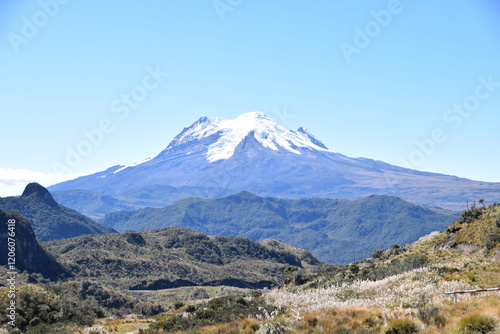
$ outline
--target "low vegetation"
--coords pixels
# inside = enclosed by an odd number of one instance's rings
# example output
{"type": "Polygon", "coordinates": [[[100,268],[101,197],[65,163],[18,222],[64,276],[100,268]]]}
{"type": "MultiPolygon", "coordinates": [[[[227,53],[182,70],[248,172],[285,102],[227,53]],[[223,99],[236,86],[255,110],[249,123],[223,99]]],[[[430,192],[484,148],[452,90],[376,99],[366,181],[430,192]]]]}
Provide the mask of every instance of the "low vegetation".
{"type": "Polygon", "coordinates": [[[280,242],[267,240],[257,243],[244,238],[215,236],[211,237],[201,233],[178,227],[173,227],[159,230],[136,232],[130,232],[101,235],[87,235],[69,239],[47,242],[42,245],[78,279],[95,280],[127,289],[138,290],[152,290],[199,285],[226,285],[247,288],[260,288],[279,285],[284,274],[284,268],[291,266],[301,268],[310,273],[322,270],[326,265],[314,258],[309,252],[288,246],[280,242]]]}
{"type": "MultiPolygon", "coordinates": [[[[500,245],[494,237],[499,231],[500,205],[487,206],[470,208],[444,232],[434,232],[411,244],[392,246],[374,251],[373,258],[343,266],[331,266],[320,272],[310,269],[315,267],[306,253],[295,251],[284,244],[271,240],[256,244],[237,238],[209,237],[193,231],[178,228],[144,232],[128,232],[124,234],[80,237],[64,241],[55,241],[45,244],[55,256],[66,264],[75,263],[71,268],[76,280],[47,284],[25,284],[20,286],[19,323],[26,333],[79,333],[126,333],[131,332],[152,334],[163,333],[284,333],[310,334],[331,333],[341,334],[408,333],[436,334],[500,333],[500,292],[459,295],[457,305],[447,291],[500,286],[500,245]],[[149,264],[149,270],[158,270],[153,263],[163,261],[160,255],[172,250],[168,257],[192,263],[198,274],[208,275],[209,269],[216,273],[217,268],[240,268],[235,273],[244,273],[242,266],[256,263],[253,272],[266,269],[279,278],[277,288],[252,290],[235,287],[207,286],[188,286],[156,291],[129,291],[119,287],[134,280],[120,282],[120,275],[136,275],[132,265],[120,273],[120,266],[136,259],[149,264]],[[93,262],[90,251],[103,263],[121,258],[124,262],[120,265],[114,263],[111,269],[93,262]],[[247,262],[249,257],[259,259],[255,262],[247,262]]],[[[6,307],[6,288],[0,288],[0,308],[6,307]]]]}
{"type": "MultiPolygon", "coordinates": [[[[82,282],[67,282],[49,285],[31,284],[19,286],[16,292],[16,328],[23,332],[34,333],[51,333],[64,330],[61,327],[70,326],[88,327],[93,325],[96,319],[107,317],[123,317],[128,314],[134,313],[143,316],[149,316],[156,315],[164,311],[163,306],[141,300],[125,293],[90,282],[84,281],[82,282]]],[[[0,307],[5,311],[9,302],[8,289],[0,289],[0,307]]],[[[0,315],[0,323],[5,324],[7,319],[4,311],[0,315]]]]}
{"type": "MultiPolygon", "coordinates": [[[[156,322],[150,326],[150,329],[145,333],[159,333],[163,331],[186,331],[201,327],[212,326],[217,324],[230,322],[245,318],[250,314],[270,316],[269,314],[277,314],[275,307],[265,303],[262,298],[254,298],[250,296],[238,295],[216,298],[204,303],[195,306],[191,305],[180,308],[169,314],[158,318],[156,322]]],[[[252,327],[250,319],[245,327],[252,327]]]]}
{"type": "Polygon", "coordinates": [[[484,334],[493,332],[497,328],[498,324],[497,320],[491,316],[480,314],[474,314],[467,316],[460,321],[458,328],[458,334],[484,334]]]}
{"type": "Polygon", "coordinates": [[[412,244],[402,246],[394,245],[387,249],[375,251],[372,259],[344,266],[337,266],[317,275],[304,275],[292,267],[286,269],[285,284],[279,289],[274,289],[263,295],[266,302],[277,307],[277,314],[267,319],[254,315],[244,321],[234,321],[200,329],[199,333],[236,333],[244,330],[246,324],[251,322],[253,327],[250,333],[411,333],[447,333],[451,334],[474,333],[499,333],[500,309],[500,292],[469,294],[463,294],[458,297],[458,304],[454,306],[453,297],[443,293],[449,291],[500,286],[500,263],[496,256],[500,251],[500,243],[486,242],[499,231],[500,206],[493,205],[485,208],[474,208],[473,213],[465,212],[460,219],[449,227],[446,232],[434,232],[412,244]]]}

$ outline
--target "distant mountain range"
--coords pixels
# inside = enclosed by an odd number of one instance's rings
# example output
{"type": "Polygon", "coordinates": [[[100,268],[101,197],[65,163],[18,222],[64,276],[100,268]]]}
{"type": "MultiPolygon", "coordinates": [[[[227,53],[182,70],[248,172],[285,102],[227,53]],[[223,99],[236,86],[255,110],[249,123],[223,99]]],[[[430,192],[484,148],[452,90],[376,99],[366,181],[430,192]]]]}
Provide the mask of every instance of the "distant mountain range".
{"type": "Polygon", "coordinates": [[[57,191],[51,192],[56,201],[81,213],[95,220],[101,219],[108,213],[125,210],[134,210],[146,207],[163,207],[182,199],[193,197],[214,198],[223,197],[234,193],[227,189],[204,188],[192,187],[174,187],[166,185],[152,185],[126,191],[117,196],[112,196],[88,190],[79,190],[57,191]]]}
{"type": "Polygon", "coordinates": [[[277,239],[297,247],[306,249],[321,260],[333,263],[346,263],[370,256],[375,248],[386,248],[394,244],[404,244],[415,241],[420,237],[433,231],[442,230],[458,217],[457,213],[441,209],[425,208],[391,196],[371,196],[356,201],[323,199],[318,198],[295,200],[286,200],[274,198],[263,198],[247,192],[237,194],[222,198],[209,200],[194,198],[179,201],[165,208],[146,208],[135,211],[120,211],[106,215],[101,222],[119,231],[132,230],[140,231],[175,226],[179,226],[199,231],[211,235],[238,236],[249,238],[256,241],[267,238],[277,239]]]}
{"type": "Polygon", "coordinates": [[[117,210],[149,206],[164,206],[182,198],[194,197],[213,198],[245,191],[249,191],[258,195],[285,198],[308,198],[313,197],[359,199],[371,195],[391,195],[425,206],[435,206],[458,211],[468,198],[475,199],[483,198],[491,202],[500,200],[500,183],[479,182],[448,175],[416,171],[365,158],[350,158],[330,150],[316,137],[303,127],[295,131],[287,130],[262,113],[255,112],[242,115],[233,120],[202,117],[180,132],[164,150],[154,157],[129,166],[113,166],[104,171],[54,185],[49,188],[66,205],[71,206],[96,218],[117,210]],[[89,198],[82,201],[76,199],[89,198]]]}
{"type": "Polygon", "coordinates": [[[10,197],[0,198],[0,209],[6,211],[13,210],[17,211],[28,219],[38,240],[45,241],[64,238],[69,238],[85,234],[91,234],[95,233],[100,234],[116,232],[114,229],[102,225],[74,210],[57,203],[47,189],[36,183],[29,183],[20,197],[10,197]]]}

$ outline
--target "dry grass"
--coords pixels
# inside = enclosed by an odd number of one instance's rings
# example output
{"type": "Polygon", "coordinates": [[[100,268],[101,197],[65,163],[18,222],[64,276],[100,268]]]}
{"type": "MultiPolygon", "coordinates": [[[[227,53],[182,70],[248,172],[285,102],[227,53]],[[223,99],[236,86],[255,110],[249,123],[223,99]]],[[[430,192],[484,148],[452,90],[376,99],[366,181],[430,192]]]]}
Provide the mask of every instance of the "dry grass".
{"type": "MultiPolygon", "coordinates": [[[[384,333],[392,327],[402,326],[408,323],[414,323],[421,334],[456,334],[463,319],[475,314],[489,317],[500,323],[500,294],[495,293],[491,295],[481,295],[471,296],[469,300],[460,302],[456,306],[449,302],[438,307],[439,312],[436,316],[437,321],[425,325],[417,316],[418,310],[414,308],[403,310],[396,308],[388,312],[376,307],[360,307],[356,306],[327,308],[306,312],[300,315],[290,312],[284,315],[279,316],[279,321],[286,323],[288,329],[285,333],[294,334],[352,333],[384,333]]],[[[260,321],[253,318],[245,318],[245,319],[233,322],[204,327],[200,329],[199,333],[241,333],[248,334],[259,333],[259,329],[273,322],[273,318],[260,321]]],[[[500,334],[499,328],[491,334],[500,334]]]]}
{"type": "Polygon", "coordinates": [[[105,322],[105,327],[106,331],[110,332],[114,332],[117,334],[124,334],[139,330],[140,329],[147,329],[150,323],[156,321],[153,319],[148,319],[126,318],[118,319],[105,322]]]}

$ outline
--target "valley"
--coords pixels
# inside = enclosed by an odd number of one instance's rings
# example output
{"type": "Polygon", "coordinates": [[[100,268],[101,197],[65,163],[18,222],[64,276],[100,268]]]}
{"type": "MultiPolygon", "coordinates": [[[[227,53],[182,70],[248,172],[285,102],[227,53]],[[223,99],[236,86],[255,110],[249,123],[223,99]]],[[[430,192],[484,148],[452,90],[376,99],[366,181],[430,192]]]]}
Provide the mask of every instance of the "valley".
{"type": "MultiPolygon", "coordinates": [[[[443,292],[499,286],[500,280],[500,206],[496,203],[500,190],[498,183],[477,182],[452,176],[415,171],[364,158],[350,158],[329,150],[319,139],[305,129],[286,130],[262,113],[249,113],[232,120],[202,117],[185,129],[157,156],[129,166],[114,166],[101,172],[54,185],[47,189],[37,183],[29,183],[21,196],[0,198],[1,240],[9,238],[7,221],[16,221],[15,244],[16,262],[15,285],[0,283],[0,307],[6,309],[15,295],[15,322],[22,333],[311,333],[467,333],[469,326],[480,326],[484,333],[498,333],[500,294],[461,295],[457,305],[443,292]],[[465,201],[466,210],[459,210],[465,201]]],[[[7,278],[9,255],[3,247],[0,253],[0,275],[7,278]]],[[[0,321],[6,323],[8,314],[2,313],[0,321]]]]}
{"type": "MultiPolygon", "coordinates": [[[[24,261],[38,257],[34,262],[18,262],[18,268],[26,268],[16,276],[17,324],[28,333],[77,333],[84,330],[105,333],[128,331],[143,333],[175,333],[182,332],[205,333],[270,333],[277,331],[288,333],[322,333],[342,330],[351,333],[388,333],[399,328],[414,328],[414,333],[450,333],[467,325],[467,321],[481,321],[482,325],[497,329],[500,301],[498,292],[459,296],[457,305],[443,292],[498,286],[500,279],[500,205],[474,206],[464,211],[448,226],[419,238],[416,242],[375,249],[369,259],[338,266],[321,262],[309,252],[272,239],[263,239],[259,243],[240,237],[211,236],[181,227],[171,227],[114,233],[84,235],[38,243],[27,219],[16,212],[0,211],[2,220],[16,219],[18,235],[18,251],[24,261]]],[[[222,198],[233,202],[227,207],[238,212],[236,203],[246,207],[265,206],[281,213],[292,212],[287,201],[260,197],[247,193],[222,198]],[[276,209],[278,203],[288,209],[276,209]]],[[[293,205],[313,208],[332,207],[336,203],[316,201],[316,205],[299,200],[293,205]]],[[[8,287],[0,287],[0,304],[3,309],[8,301],[8,287]]],[[[380,208],[385,211],[403,201],[383,197],[387,207],[380,208]]],[[[220,214],[228,210],[221,207],[222,203],[212,209],[220,214]]],[[[373,213],[373,208],[363,201],[362,207],[373,213]]],[[[187,201],[197,206],[200,214],[199,199],[187,201]]],[[[7,277],[6,268],[1,266],[0,275],[7,277]]],[[[370,197],[379,207],[379,198],[370,197]]],[[[0,238],[6,238],[6,231],[0,233],[0,238]]],[[[7,255],[2,252],[0,256],[3,262],[7,255]]],[[[202,200],[207,204],[219,200],[202,200]]]]}

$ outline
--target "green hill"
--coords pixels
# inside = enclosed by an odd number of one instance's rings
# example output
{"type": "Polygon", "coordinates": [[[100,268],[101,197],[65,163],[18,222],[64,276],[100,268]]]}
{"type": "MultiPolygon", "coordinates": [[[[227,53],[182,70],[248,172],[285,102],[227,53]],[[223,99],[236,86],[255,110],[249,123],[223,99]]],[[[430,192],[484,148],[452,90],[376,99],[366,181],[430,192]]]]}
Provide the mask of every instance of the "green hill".
{"type": "Polygon", "coordinates": [[[0,198],[0,209],[7,211],[11,210],[15,210],[19,212],[28,219],[34,231],[36,238],[43,241],[65,238],[69,238],[85,234],[99,234],[117,232],[113,229],[102,225],[81,214],[76,211],[63,206],[57,203],[47,189],[36,183],[32,183],[27,185],[21,197],[10,197],[0,198]]]}
{"type": "Polygon", "coordinates": [[[491,287],[500,286],[500,205],[492,205],[487,207],[473,207],[463,212],[460,217],[442,232],[434,232],[421,238],[416,242],[402,246],[394,245],[387,249],[378,249],[373,252],[373,258],[369,259],[344,267],[339,267],[318,277],[316,282],[322,281],[321,285],[329,285],[347,281],[366,280],[376,281],[394,275],[405,273],[413,269],[426,267],[436,269],[439,279],[445,281],[462,281],[482,287],[491,287]]]}
{"type": "Polygon", "coordinates": [[[96,279],[107,284],[116,285],[129,289],[155,289],[199,285],[223,285],[254,288],[260,288],[279,284],[284,274],[284,269],[289,266],[303,268],[310,272],[319,270],[325,266],[308,252],[294,248],[276,241],[265,241],[257,243],[244,238],[215,236],[211,237],[195,231],[177,227],[158,230],[100,235],[86,235],[70,239],[56,240],[42,244],[59,262],[68,267],[76,278],[96,279]]]}
{"type": "Polygon", "coordinates": [[[247,192],[216,199],[209,200],[194,198],[183,200],[164,208],[146,208],[135,211],[122,211],[109,214],[100,222],[121,231],[128,230],[144,230],[174,226],[180,226],[192,229],[211,235],[242,236],[256,241],[267,238],[277,239],[297,247],[309,250],[319,259],[333,263],[347,263],[369,256],[374,249],[387,247],[395,243],[403,244],[415,241],[422,236],[436,230],[442,230],[457,218],[458,214],[441,209],[425,208],[391,196],[370,196],[356,201],[323,199],[318,198],[293,200],[260,197],[247,192]]]}

